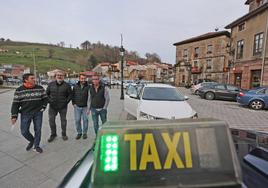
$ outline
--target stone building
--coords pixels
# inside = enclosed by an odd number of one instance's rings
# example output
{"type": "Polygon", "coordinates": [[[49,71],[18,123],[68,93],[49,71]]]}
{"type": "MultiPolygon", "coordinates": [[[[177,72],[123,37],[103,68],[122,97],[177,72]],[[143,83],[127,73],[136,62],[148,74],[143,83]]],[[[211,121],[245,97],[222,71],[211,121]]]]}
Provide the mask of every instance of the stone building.
{"type": "Polygon", "coordinates": [[[190,84],[199,79],[203,79],[205,78],[214,80],[221,83],[228,83],[228,75],[229,55],[227,51],[227,47],[230,41],[230,33],[227,31],[220,31],[218,32],[212,32],[175,43],[174,46],[176,46],[175,84],[177,86],[182,86],[190,84]]]}
{"type": "Polygon", "coordinates": [[[268,85],[268,56],[267,37],[268,23],[268,0],[248,0],[244,3],[249,7],[249,12],[245,15],[239,18],[231,23],[224,28],[231,29],[231,38],[232,38],[229,51],[231,52],[231,63],[232,67],[230,71],[230,82],[243,88],[248,89],[262,85],[268,85]]]}

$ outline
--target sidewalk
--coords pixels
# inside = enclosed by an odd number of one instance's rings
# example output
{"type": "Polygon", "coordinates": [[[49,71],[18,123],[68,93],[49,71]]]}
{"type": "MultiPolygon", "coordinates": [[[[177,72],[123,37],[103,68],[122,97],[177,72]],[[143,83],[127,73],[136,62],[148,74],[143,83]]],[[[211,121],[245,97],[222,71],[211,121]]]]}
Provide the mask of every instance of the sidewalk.
{"type": "MultiPolygon", "coordinates": [[[[1,106],[0,111],[0,117],[1,121],[0,132],[0,182],[1,188],[35,188],[39,187],[44,188],[52,188],[57,186],[65,175],[71,168],[84,154],[91,146],[95,136],[92,123],[91,121],[89,127],[88,139],[75,140],[76,133],[75,129],[73,111],[73,107],[69,105],[67,117],[67,134],[70,140],[66,141],[63,141],[60,136],[60,130],[59,117],[57,117],[57,122],[58,138],[53,142],[48,144],[47,139],[50,135],[50,131],[48,123],[47,109],[44,114],[41,145],[44,151],[41,155],[31,150],[28,153],[25,149],[27,142],[20,134],[19,126],[19,122],[17,122],[13,131],[11,131],[10,112],[11,103],[14,91],[12,91],[7,91],[0,94],[0,102],[1,106]]],[[[108,120],[112,121],[126,118],[126,116],[123,110],[123,102],[119,99],[120,95],[120,90],[116,89],[111,89],[111,102],[108,109],[108,120]]]]}
{"type": "Polygon", "coordinates": [[[14,87],[0,86],[0,94],[10,91],[15,89],[15,87],[14,87]]]}

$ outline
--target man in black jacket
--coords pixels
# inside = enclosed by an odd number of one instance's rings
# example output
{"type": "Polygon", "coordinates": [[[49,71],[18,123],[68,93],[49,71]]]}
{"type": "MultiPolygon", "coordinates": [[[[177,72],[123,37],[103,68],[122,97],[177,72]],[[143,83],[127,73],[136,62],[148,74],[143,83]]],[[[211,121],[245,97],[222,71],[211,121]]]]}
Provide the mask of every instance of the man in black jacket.
{"type": "Polygon", "coordinates": [[[45,91],[43,87],[35,84],[35,76],[30,73],[23,75],[23,85],[17,88],[15,92],[11,110],[11,123],[14,124],[16,123],[19,113],[21,113],[21,120],[20,125],[21,133],[29,142],[26,148],[27,152],[34,146],[35,151],[39,153],[43,152],[42,148],[39,146],[41,138],[42,121],[43,117],[43,112],[47,105],[48,99],[45,91]],[[31,122],[33,120],[34,129],[35,135],[34,133],[34,137],[29,130],[31,122]]]}
{"type": "Polygon", "coordinates": [[[91,112],[94,128],[94,129],[96,136],[99,128],[99,116],[101,119],[103,125],[107,120],[107,109],[109,104],[110,98],[109,92],[108,88],[100,84],[99,76],[93,76],[92,79],[92,86],[89,90],[88,97],[88,109],[89,107],[88,113],[90,114],[91,112]]]}
{"type": "Polygon", "coordinates": [[[51,130],[51,135],[49,139],[48,138],[48,142],[52,142],[55,138],[57,136],[56,129],[56,124],[55,119],[58,113],[60,114],[61,124],[62,134],[62,138],[63,140],[67,140],[68,138],[66,134],[67,118],[66,120],[67,108],[68,104],[72,98],[72,91],[71,86],[64,81],[64,72],[60,71],[58,72],[57,72],[55,76],[56,80],[48,84],[47,91],[46,90],[49,100],[49,108],[48,112],[49,118],[49,123],[51,130]]]}
{"type": "Polygon", "coordinates": [[[87,109],[87,105],[88,95],[89,85],[88,85],[86,80],[86,76],[82,74],[80,74],[79,77],[79,81],[73,88],[73,94],[72,103],[74,108],[75,122],[77,133],[76,140],[80,139],[83,134],[83,139],[86,139],[87,137],[88,126],[87,109]],[[83,128],[82,130],[81,123],[81,117],[83,121],[83,128]]]}

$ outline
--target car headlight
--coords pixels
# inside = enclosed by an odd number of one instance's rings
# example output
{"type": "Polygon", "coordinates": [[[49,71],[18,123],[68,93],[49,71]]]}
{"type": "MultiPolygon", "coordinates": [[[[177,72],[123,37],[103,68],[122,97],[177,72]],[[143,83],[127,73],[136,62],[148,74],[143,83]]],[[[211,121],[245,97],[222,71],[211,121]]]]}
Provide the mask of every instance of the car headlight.
{"type": "Polygon", "coordinates": [[[154,120],[157,118],[153,116],[145,113],[144,112],[140,112],[140,117],[146,119],[150,120],[154,120]]]}
{"type": "Polygon", "coordinates": [[[192,119],[197,119],[198,118],[198,114],[196,112],[192,117],[192,119]]]}

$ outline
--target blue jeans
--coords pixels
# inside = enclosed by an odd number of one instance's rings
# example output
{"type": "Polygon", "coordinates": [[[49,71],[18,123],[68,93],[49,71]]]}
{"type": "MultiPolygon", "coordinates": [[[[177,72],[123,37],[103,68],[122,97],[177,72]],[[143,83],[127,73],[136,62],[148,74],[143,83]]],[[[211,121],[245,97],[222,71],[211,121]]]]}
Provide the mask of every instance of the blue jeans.
{"type": "Polygon", "coordinates": [[[74,109],[75,122],[76,128],[78,134],[87,134],[88,128],[88,124],[87,111],[87,107],[81,107],[75,106],[74,109]],[[81,124],[81,118],[83,121],[83,129],[82,131],[81,124]]]}
{"type": "Polygon", "coordinates": [[[96,134],[96,136],[99,128],[99,116],[101,119],[103,125],[107,120],[107,109],[103,109],[99,111],[93,108],[91,108],[92,119],[93,121],[94,129],[96,134]]]}
{"type": "Polygon", "coordinates": [[[34,148],[39,147],[40,142],[41,138],[42,121],[43,117],[43,112],[40,112],[40,111],[33,114],[21,114],[21,122],[20,127],[21,133],[29,142],[34,143],[34,148]],[[33,136],[30,131],[30,125],[32,120],[33,122],[35,135],[33,136]]]}

